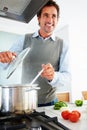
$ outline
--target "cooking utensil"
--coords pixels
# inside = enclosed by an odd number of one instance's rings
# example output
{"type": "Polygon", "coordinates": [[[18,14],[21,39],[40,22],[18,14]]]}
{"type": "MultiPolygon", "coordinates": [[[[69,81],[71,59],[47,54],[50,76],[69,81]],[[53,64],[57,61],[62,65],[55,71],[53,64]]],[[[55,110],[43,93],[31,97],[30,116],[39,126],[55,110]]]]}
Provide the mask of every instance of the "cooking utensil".
{"type": "Polygon", "coordinates": [[[38,84],[32,84],[34,85],[26,84],[13,84],[11,85],[12,84],[8,85],[0,86],[0,87],[2,90],[1,94],[2,93],[0,96],[1,96],[1,110],[0,110],[2,113],[6,113],[11,112],[9,113],[18,112],[16,113],[20,112],[19,113],[24,111],[25,112],[29,112],[37,108],[38,100],[38,89],[40,89],[38,86],[37,88],[38,84]],[[28,90],[28,92],[25,91],[28,90]]]}
{"type": "Polygon", "coordinates": [[[35,80],[36,81],[43,71],[43,68],[36,76],[32,81],[30,84],[30,85],[34,84],[35,80]]]}
{"type": "MultiPolygon", "coordinates": [[[[28,86],[31,85],[29,86],[33,86],[29,89],[30,88],[26,89],[27,92],[34,89],[38,89],[37,90],[41,88],[34,86],[34,82],[36,81],[43,71],[43,69],[42,69],[31,82],[28,86]]],[[[27,84],[26,85],[27,87],[27,84]]]]}
{"type": "Polygon", "coordinates": [[[7,78],[7,79],[10,78],[10,77],[16,69],[24,59],[29,52],[30,50],[29,46],[28,48],[24,49],[14,60],[10,63],[7,69],[8,69],[7,78]]]}

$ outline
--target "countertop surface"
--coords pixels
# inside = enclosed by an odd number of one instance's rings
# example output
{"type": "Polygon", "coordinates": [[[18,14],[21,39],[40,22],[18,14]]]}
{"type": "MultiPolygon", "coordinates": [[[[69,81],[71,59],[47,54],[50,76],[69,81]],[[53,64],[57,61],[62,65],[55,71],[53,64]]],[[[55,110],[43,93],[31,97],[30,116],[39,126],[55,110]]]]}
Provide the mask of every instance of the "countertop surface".
{"type": "Polygon", "coordinates": [[[57,117],[59,122],[63,124],[69,128],[71,129],[69,130],[87,130],[87,102],[85,103],[84,104],[84,105],[80,107],[75,106],[75,104],[73,103],[68,103],[68,108],[70,111],[74,110],[78,110],[81,114],[81,116],[78,122],[74,123],[69,121],[70,120],[64,120],[61,116],[61,110],[55,110],[54,111],[53,106],[47,107],[41,107],[37,108],[37,111],[42,112],[40,111],[45,111],[46,115],[50,116],[51,117],[55,117],[56,116],[57,117]]]}

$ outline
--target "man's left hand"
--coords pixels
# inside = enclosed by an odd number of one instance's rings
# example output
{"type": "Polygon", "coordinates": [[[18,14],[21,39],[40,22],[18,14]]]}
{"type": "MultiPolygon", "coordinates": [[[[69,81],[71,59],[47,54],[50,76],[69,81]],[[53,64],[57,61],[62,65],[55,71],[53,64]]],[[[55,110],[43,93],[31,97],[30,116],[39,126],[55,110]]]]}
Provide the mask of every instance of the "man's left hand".
{"type": "Polygon", "coordinates": [[[50,81],[51,80],[53,80],[54,76],[54,70],[53,66],[49,63],[48,64],[44,65],[46,64],[42,64],[42,67],[43,71],[41,75],[43,77],[50,81]]]}

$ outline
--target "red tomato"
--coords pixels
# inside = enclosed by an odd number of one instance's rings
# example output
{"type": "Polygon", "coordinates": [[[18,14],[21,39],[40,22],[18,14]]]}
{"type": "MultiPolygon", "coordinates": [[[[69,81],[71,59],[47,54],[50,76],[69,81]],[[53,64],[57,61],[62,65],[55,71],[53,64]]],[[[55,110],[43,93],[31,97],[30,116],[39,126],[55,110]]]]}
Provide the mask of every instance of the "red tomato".
{"type": "Polygon", "coordinates": [[[65,110],[61,112],[61,117],[62,115],[63,119],[68,120],[69,118],[69,114],[70,114],[69,110],[65,110]]]}
{"type": "Polygon", "coordinates": [[[80,119],[81,116],[81,113],[79,111],[75,110],[73,110],[72,113],[77,113],[80,119]]]}
{"type": "Polygon", "coordinates": [[[69,120],[72,122],[77,122],[79,120],[79,116],[80,117],[78,113],[74,111],[72,111],[69,115],[69,120]]]}

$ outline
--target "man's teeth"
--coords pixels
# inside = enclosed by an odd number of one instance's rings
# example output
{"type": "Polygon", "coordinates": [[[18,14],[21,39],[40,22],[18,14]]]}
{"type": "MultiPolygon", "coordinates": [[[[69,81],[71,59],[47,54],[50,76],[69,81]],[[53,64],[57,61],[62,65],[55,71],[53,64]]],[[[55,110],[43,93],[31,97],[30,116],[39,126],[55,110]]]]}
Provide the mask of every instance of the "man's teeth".
{"type": "Polygon", "coordinates": [[[52,24],[45,24],[48,26],[52,26],[52,24]]]}

